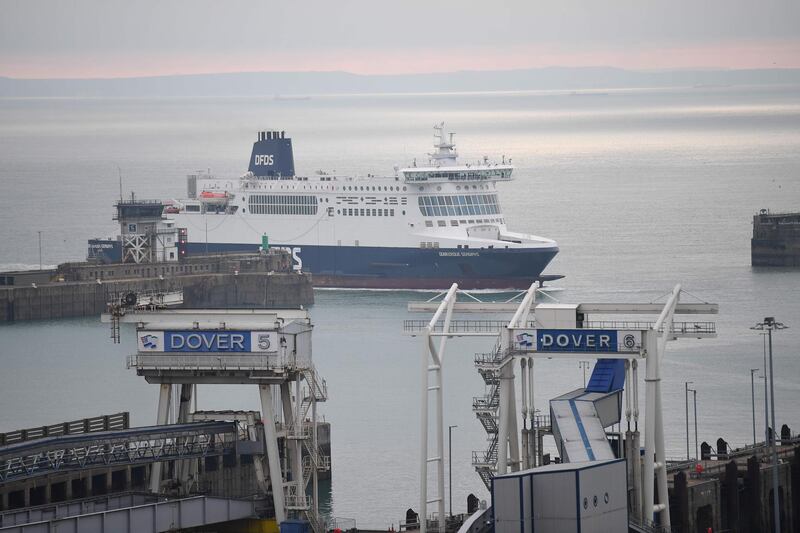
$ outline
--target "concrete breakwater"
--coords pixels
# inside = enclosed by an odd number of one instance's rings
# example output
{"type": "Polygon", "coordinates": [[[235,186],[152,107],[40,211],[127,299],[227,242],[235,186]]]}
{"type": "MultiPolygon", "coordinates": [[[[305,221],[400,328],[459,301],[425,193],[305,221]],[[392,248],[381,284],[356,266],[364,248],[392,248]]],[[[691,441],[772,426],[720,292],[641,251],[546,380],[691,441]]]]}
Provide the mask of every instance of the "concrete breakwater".
{"type": "Polygon", "coordinates": [[[117,295],[132,292],[172,291],[183,290],[185,307],[236,308],[294,308],[314,303],[310,275],[293,272],[289,255],[282,251],[272,251],[267,255],[251,254],[231,254],[196,256],[179,263],[113,264],[67,263],[48,271],[12,272],[2,273],[3,284],[0,288],[0,322],[92,316],[106,311],[108,302],[117,295]]]}

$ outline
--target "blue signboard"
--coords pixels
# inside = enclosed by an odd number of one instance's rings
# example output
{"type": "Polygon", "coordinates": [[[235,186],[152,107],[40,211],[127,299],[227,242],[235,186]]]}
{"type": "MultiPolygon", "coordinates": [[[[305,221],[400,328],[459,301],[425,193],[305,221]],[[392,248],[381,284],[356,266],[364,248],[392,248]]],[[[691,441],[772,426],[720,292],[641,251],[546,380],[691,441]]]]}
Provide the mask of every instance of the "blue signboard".
{"type": "Polygon", "coordinates": [[[544,352],[618,352],[617,330],[558,329],[538,329],[536,333],[536,350],[544,352]]]}
{"type": "Polygon", "coordinates": [[[251,352],[251,337],[250,332],[218,331],[188,331],[164,331],[164,352],[251,352]]]}

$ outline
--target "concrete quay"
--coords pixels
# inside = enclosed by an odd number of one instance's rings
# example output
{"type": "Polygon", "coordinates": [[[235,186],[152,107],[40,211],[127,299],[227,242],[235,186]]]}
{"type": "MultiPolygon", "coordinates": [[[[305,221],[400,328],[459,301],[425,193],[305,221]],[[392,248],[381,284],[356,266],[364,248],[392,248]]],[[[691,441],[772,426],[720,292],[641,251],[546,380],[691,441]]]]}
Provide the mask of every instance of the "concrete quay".
{"type": "Polygon", "coordinates": [[[110,264],[66,263],[53,270],[13,272],[0,273],[0,322],[65,318],[100,315],[114,296],[130,292],[183,291],[185,308],[296,308],[313,304],[313,296],[310,275],[292,271],[290,256],[286,252],[275,250],[266,255],[254,254],[226,254],[191,257],[182,262],[133,264],[129,263],[110,264]]]}
{"type": "MultiPolygon", "coordinates": [[[[718,453],[715,460],[708,458],[670,467],[669,481],[670,495],[670,512],[673,532],[678,533],[701,531],[721,531],[740,532],[773,531],[773,469],[770,448],[762,443],[726,453],[718,453]]],[[[781,519],[781,530],[788,532],[800,530],[800,439],[783,439],[778,448],[779,463],[778,468],[781,519]]]]}

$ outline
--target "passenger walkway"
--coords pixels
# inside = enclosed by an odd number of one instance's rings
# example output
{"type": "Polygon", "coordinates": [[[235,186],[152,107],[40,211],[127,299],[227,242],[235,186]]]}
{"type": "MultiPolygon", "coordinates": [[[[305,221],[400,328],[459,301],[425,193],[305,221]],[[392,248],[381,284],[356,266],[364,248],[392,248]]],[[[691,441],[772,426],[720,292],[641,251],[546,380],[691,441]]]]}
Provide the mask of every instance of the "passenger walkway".
{"type": "Polygon", "coordinates": [[[120,465],[138,464],[171,459],[186,459],[231,453],[235,450],[237,426],[235,422],[200,422],[196,423],[141,427],[137,428],[41,438],[0,447],[0,482],[17,481],[56,472],[120,465]],[[233,438],[222,438],[226,435],[233,435],[233,438]]]}

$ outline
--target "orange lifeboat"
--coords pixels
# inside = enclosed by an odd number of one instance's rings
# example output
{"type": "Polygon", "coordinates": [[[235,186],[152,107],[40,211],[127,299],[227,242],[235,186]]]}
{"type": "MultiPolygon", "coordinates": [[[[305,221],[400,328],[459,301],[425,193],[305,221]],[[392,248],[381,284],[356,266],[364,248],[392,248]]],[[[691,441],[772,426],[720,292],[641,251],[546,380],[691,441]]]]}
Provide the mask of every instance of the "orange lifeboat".
{"type": "Polygon", "coordinates": [[[199,200],[207,204],[216,205],[221,205],[227,203],[228,199],[228,193],[224,192],[202,191],[199,196],[199,200]]]}

